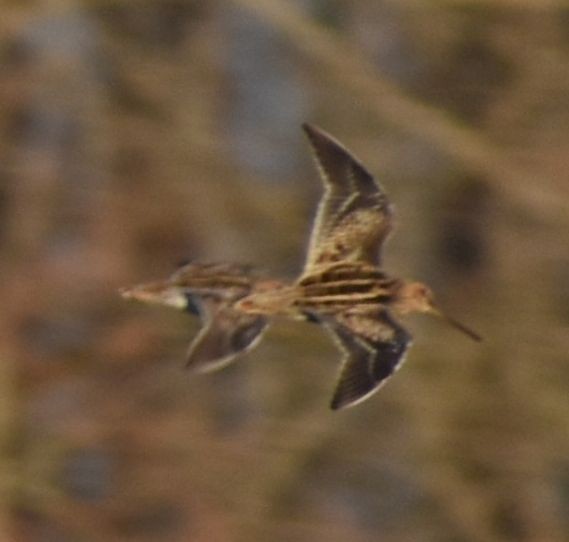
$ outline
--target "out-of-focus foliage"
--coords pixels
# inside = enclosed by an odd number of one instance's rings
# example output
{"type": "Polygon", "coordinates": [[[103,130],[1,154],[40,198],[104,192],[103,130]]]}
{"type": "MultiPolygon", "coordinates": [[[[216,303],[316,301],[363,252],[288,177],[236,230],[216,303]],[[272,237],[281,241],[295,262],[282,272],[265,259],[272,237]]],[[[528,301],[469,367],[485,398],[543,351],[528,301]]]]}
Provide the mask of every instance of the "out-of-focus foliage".
{"type": "Polygon", "coordinates": [[[564,2],[529,0],[388,1],[150,0],[3,1],[0,22],[0,284],[2,303],[0,314],[0,540],[33,541],[401,541],[569,541],[569,11],[564,2]],[[485,335],[483,345],[474,344],[437,321],[409,319],[416,341],[405,366],[377,396],[353,409],[335,414],[326,409],[340,356],[316,325],[277,322],[260,347],[239,364],[209,376],[190,376],[182,370],[185,348],[199,325],[188,316],[123,302],[116,294],[117,287],[168,275],[182,259],[249,261],[279,275],[293,277],[302,263],[305,239],[321,187],[298,126],[305,119],[320,125],[345,142],[380,178],[397,206],[399,223],[386,255],[388,271],[431,282],[445,307],[485,335]]]}

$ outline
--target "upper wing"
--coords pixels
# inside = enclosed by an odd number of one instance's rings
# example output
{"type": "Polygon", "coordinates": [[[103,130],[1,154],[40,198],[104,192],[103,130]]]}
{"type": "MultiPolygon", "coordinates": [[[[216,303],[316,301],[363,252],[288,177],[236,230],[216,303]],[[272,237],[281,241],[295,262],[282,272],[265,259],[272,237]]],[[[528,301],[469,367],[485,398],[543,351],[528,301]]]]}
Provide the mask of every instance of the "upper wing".
{"type": "Polygon", "coordinates": [[[400,365],[411,342],[411,335],[397,323],[385,309],[378,309],[364,314],[342,313],[324,321],[328,329],[333,333],[345,355],[341,371],[331,403],[331,408],[335,410],[356,404],[364,400],[377,390],[381,385],[400,365]]]}
{"type": "Polygon", "coordinates": [[[318,208],[310,239],[304,274],[311,272],[319,264],[340,261],[361,261],[376,264],[380,264],[380,249],[390,231],[392,223],[392,213],[388,199],[378,183],[359,161],[340,143],[324,131],[305,123],[303,128],[311,144],[320,174],[324,183],[325,191],[318,208]]]}
{"type": "Polygon", "coordinates": [[[206,299],[201,299],[199,311],[204,326],[190,346],[187,357],[186,367],[201,372],[207,372],[221,368],[236,359],[238,355],[247,351],[256,345],[267,326],[269,320],[263,316],[245,314],[234,309],[232,305],[214,303],[206,299]]]}
{"type": "Polygon", "coordinates": [[[258,279],[258,271],[249,265],[222,263],[189,263],[176,270],[168,280],[167,283],[189,294],[201,297],[207,296],[222,299],[229,301],[238,299],[249,293],[258,279]]]}
{"type": "Polygon", "coordinates": [[[207,298],[218,303],[231,303],[249,294],[257,280],[256,271],[250,266],[223,263],[217,264],[190,263],[181,267],[167,279],[145,283],[121,289],[120,293],[123,298],[132,299],[151,304],[167,306],[190,312],[199,315],[202,301],[207,298]]]}

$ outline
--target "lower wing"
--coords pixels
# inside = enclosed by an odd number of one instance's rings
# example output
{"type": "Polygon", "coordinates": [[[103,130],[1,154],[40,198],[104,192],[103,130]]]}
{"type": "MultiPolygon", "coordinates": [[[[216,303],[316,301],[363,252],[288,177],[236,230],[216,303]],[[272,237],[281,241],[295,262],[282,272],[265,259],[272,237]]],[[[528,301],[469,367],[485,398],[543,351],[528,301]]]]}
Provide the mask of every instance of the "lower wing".
{"type": "Polygon", "coordinates": [[[336,339],[345,356],[330,407],[335,410],[354,405],[366,399],[377,390],[400,365],[411,342],[411,336],[402,326],[397,323],[385,309],[379,309],[361,314],[351,312],[341,313],[322,321],[336,339]]]}
{"type": "Polygon", "coordinates": [[[268,324],[268,319],[263,316],[244,314],[236,310],[230,305],[222,305],[213,310],[208,311],[208,315],[204,322],[204,326],[190,346],[187,356],[186,367],[197,372],[207,372],[219,369],[235,360],[240,355],[253,348],[259,341],[268,324]]]}

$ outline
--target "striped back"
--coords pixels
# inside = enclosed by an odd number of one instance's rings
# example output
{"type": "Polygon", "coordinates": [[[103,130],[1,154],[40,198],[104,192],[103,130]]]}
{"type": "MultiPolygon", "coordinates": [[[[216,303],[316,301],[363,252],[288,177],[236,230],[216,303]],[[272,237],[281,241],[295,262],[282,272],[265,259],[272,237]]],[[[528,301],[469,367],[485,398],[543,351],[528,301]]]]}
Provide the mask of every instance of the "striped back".
{"type": "Polygon", "coordinates": [[[363,263],[344,263],[327,267],[317,272],[303,277],[298,281],[297,286],[300,290],[300,294],[295,304],[300,310],[314,310],[333,311],[356,305],[369,304],[383,305],[392,301],[401,283],[399,279],[391,278],[374,266],[363,263]]]}

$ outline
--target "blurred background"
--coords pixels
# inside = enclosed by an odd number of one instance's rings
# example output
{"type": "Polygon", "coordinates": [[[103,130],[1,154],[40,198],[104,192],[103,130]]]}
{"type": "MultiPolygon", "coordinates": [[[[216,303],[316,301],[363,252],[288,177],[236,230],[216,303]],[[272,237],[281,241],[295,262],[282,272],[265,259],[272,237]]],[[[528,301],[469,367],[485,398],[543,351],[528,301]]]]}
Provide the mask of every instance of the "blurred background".
{"type": "Polygon", "coordinates": [[[3,0],[0,21],[0,440],[0,540],[44,542],[265,541],[383,541],[484,542],[569,541],[569,8],[564,0],[296,0],[143,0],[3,0]],[[190,315],[121,301],[117,288],[167,276],[184,260],[249,262],[277,276],[294,277],[301,267],[311,218],[322,189],[299,125],[308,120],[331,132],[355,152],[381,181],[397,207],[398,226],[385,256],[388,272],[431,283],[444,308],[485,336],[478,345],[438,321],[418,316],[406,320],[416,339],[405,366],[375,397],[351,410],[333,413],[327,408],[341,356],[322,330],[308,324],[279,321],[247,358],[217,374],[196,377],[183,371],[184,352],[200,325],[190,315]]]}

